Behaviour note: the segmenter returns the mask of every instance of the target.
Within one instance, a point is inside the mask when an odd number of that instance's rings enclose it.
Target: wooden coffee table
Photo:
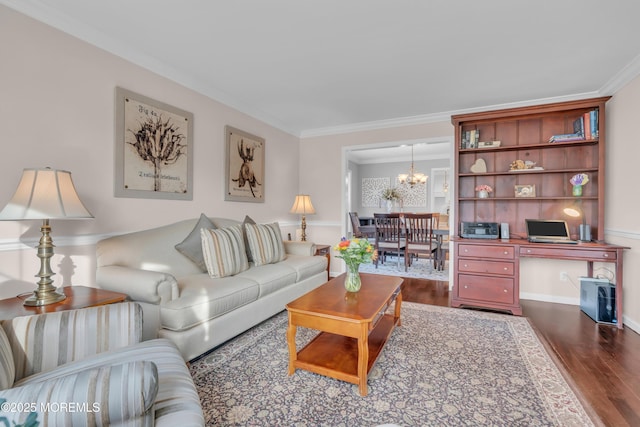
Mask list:
[[[287,340],[289,351],[289,376],[298,368],[359,385],[359,391],[362,396],[367,396],[367,376],[395,327],[401,324],[400,318],[402,298],[401,290],[402,278],[396,277],[361,273],[362,281],[361,291],[354,293],[347,292],[344,287],[344,274],[335,278],[286,305],[288,312]],[[295,339],[298,326],[323,331],[303,348],[297,352]],[[395,301],[394,315],[385,314],[388,308]]]

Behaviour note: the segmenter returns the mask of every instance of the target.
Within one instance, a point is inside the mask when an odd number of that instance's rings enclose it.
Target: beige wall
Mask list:
[[[2,149],[0,160],[0,209],[12,197],[24,167],[48,167],[71,170],[78,193],[96,219],[72,221],[53,220],[52,225],[57,254],[51,262],[54,271],[62,270],[55,278],[55,284],[94,284],[93,243],[101,236],[160,225],[180,219],[197,217],[202,211],[210,215],[242,219],[246,213],[261,222],[281,220],[285,232],[295,232],[297,217],[288,213],[298,189],[299,139],[99,49],[0,5],[0,56],[2,63],[0,85],[0,142]],[[120,198],[114,198],[114,90],[116,85],[194,113],[194,201],[178,201]],[[224,202],[224,125],[230,125],[266,139],[266,172],[265,203]],[[39,221],[0,222],[0,298],[16,295],[20,283],[32,290],[39,263],[34,249],[20,250],[19,240],[35,246],[39,235]]]
[[[639,180],[633,176],[639,170],[638,160],[640,156],[640,142],[637,123],[640,116],[640,77],[637,77],[615,94],[607,104],[607,178],[605,199],[606,205],[605,238],[609,242],[629,247],[624,256],[624,318],[635,331],[640,332],[640,201],[638,186]]]

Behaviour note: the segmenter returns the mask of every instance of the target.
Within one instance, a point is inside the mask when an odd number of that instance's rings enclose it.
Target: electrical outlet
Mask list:
[[[569,280],[569,276],[568,273],[563,271],[564,272],[560,272],[560,281],[567,281]]]

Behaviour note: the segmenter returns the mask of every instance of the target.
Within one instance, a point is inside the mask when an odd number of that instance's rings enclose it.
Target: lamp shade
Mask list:
[[[77,194],[71,177],[71,173],[67,171],[45,168],[43,169],[24,169],[22,176],[15,193],[9,202],[0,213],[0,220],[56,219],[94,218],[82,203]]]
[[[294,203],[289,213],[306,215],[307,214],[314,214],[316,213],[311,201],[310,196],[301,194],[296,196]]]

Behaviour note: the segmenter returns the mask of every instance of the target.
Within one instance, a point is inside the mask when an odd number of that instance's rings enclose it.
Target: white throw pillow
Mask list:
[[[209,276],[213,278],[218,278],[235,275],[245,270],[249,267],[244,244],[241,225],[236,225],[227,228],[217,229],[201,229],[201,235],[203,256]]]

